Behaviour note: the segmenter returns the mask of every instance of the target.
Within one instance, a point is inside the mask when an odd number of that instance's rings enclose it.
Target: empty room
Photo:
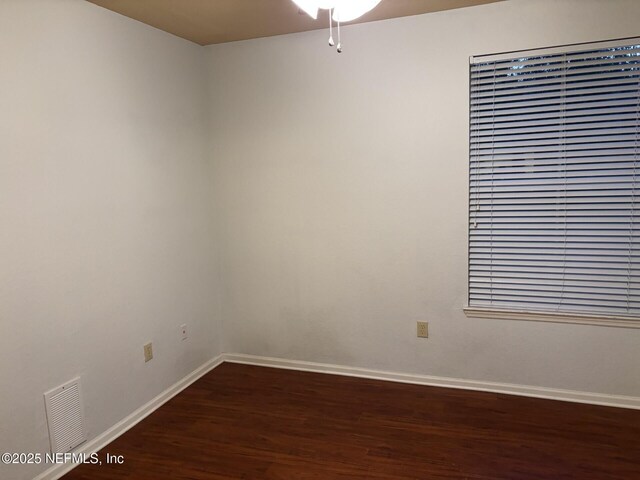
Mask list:
[[[0,480],[640,480],[640,0],[0,0]]]

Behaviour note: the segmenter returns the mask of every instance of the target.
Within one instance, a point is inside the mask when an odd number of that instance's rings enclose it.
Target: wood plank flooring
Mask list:
[[[563,480],[640,480],[640,411],[586,405],[497,394],[421,386],[225,363],[215,369],[100,452],[124,456],[124,465],[82,465],[65,476],[64,480],[133,479],[137,480],[186,479],[302,480],[367,479]]]

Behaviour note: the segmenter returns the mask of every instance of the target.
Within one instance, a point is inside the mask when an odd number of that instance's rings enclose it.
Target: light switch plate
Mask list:
[[[144,351],[145,363],[148,362],[153,359],[153,353],[152,344],[151,342],[145,345],[144,346]]]

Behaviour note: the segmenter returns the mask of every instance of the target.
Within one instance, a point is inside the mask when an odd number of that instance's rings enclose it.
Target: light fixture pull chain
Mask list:
[[[335,44],[332,34],[332,13],[333,9],[329,9],[329,28],[330,32],[329,41],[328,39],[329,46],[333,47]]]
[[[337,51],[338,53],[342,53],[341,35],[340,30],[340,20],[337,21],[338,35],[338,40]]]

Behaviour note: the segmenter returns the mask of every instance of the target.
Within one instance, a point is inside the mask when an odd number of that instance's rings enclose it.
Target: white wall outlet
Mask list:
[[[417,322],[417,337],[422,338],[428,338],[428,322],[419,322],[421,321]]]
[[[187,326],[186,324],[182,324],[180,328],[181,328],[181,330],[182,340],[186,340],[188,337]]]
[[[151,342],[145,345],[144,346],[144,353],[145,363],[148,362],[153,359],[153,353],[152,344]]]

